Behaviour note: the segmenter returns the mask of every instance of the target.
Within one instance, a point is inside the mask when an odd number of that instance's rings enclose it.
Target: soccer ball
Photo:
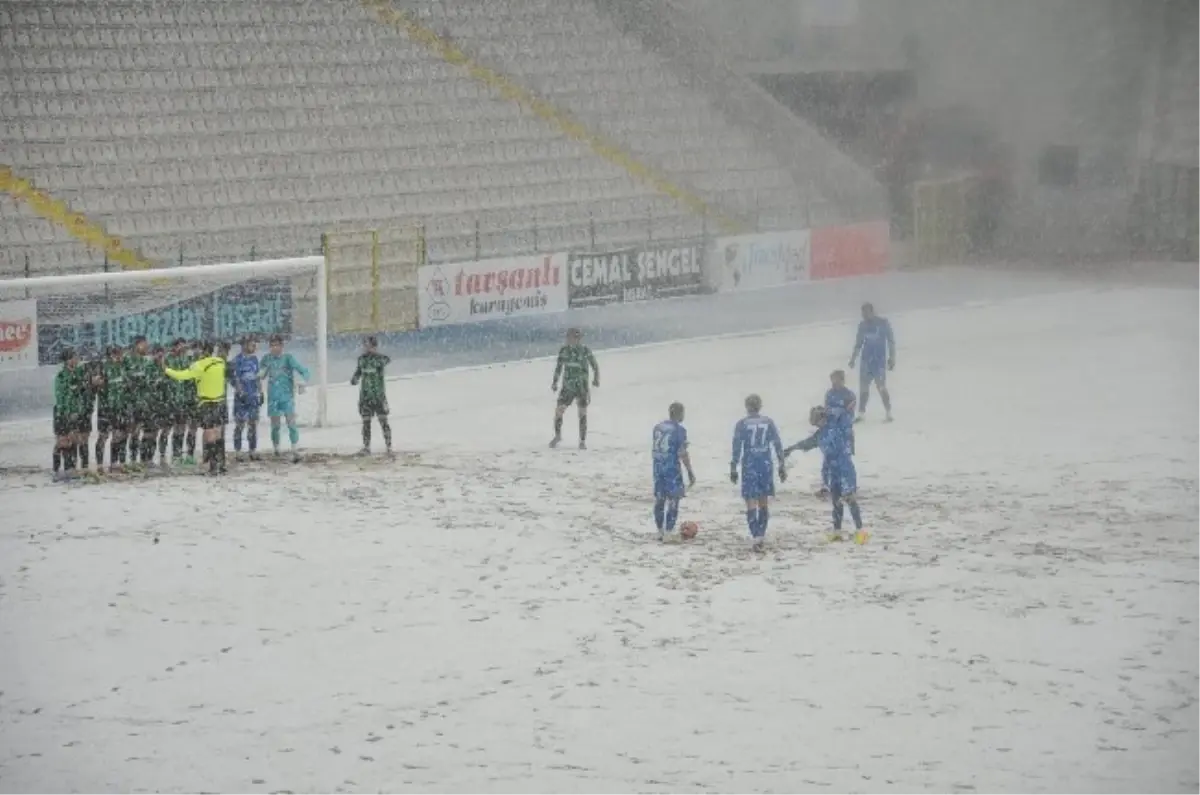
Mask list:
[[[684,539],[693,539],[697,534],[699,529],[697,523],[693,521],[686,521],[680,525],[680,536]]]

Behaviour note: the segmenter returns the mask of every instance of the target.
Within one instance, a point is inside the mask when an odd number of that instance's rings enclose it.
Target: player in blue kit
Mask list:
[[[775,494],[773,452],[779,463],[779,475],[781,482],[786,480],[784,453],[779,432],[774,422],[768,417],[761,415],[762,399],[753,393],[745,399],[746,417],[737,422],[733,434],[730,479],[736,485],[739,481],[739,463],[741,468],[741,494],[746,503],[746,516],[754,551],[762,551],[769,519],[768,499]]]
[[[857,480],[851,449],[851,427],[833,415],[823,406],[816,406],[810,410],[810,422],[818,428],[810,437],[785,449],[785,455],[796,450],[806,451],[819,448],[824,456],[824,469],[828,470],[833,524],[832,540],[842,540],[841,532],[845,505],[849,505],[852,519],[856,529],[856,540],[862,544],[867,538],[863,535],[861,512],[856,498]]]
[[[862,308],[862,320],[859,324],[854,348],[849,363],[849,368],[854,368],[856,362],[861,354],[860,381],[860,392],[858,404],[858,421],[864,418],[872,382],[876,385],[886,412],[886,421],[892,422],[891,403],[886,381],[888,371],[893,369],[895,364],[895,344],[893,332],[889,321],[876,315],[872,303],[863,303]]]
[[[306,382],[310,377],[309,371],[297,362],[291,353],[284,353],[284,342],[281,335],[271,336],[269,351],[260,361],[259,380],[267,380],[267,410],[271,425],[271,439],[275,455],[280,455],[281,419],[286,419],[293,462],[299,462],[298,446],[299,432],[296,422],[294,395],[298,388],[303,393],[303,385],[296,383],[295,377],[298,373]]]
[[[250,460],[258,460],[257,449],[257,426],[263,401],[262,388],[259,378],[260,364],[256,351],[256,341],[250,337],[241,341],[239,352],[231,361],[227,370],[229,380],[234,389],[233,408],[234,430],[234,449],[238,460],[243,460],[242,449],[243,433],[245,433],[248,452]]]
[[[652,443],[654,502],[654,517],[660,542],[664,540],[667,534],[674,532],[678,515],[679,503],[685,492],[683,473],[686,469],[689,487],[696,483],[687,449],[688,443],[686,430],[681,423],[684,418],[684,406],[676,401],[669,406],[669,418],[657,424],[653,430]]]
[[[836,421],[843,423],[848,428],[851,455],[854,451],[854,442],[853,423],[856,404],[856,398],[853,392],[845,385],[845,372],[841,370],[835,370],[830,374],[831,388],[825,393],[824,406],[829,416]],[[830,482],[828,461],[823,460],[822,469],[822,489],[818,496],[825,497],[829,495]]]

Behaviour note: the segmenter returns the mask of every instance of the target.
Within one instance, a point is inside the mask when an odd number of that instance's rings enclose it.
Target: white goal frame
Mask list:
[[[167,278],[234,276],[248,272],[256,276],[271,273],[316,273],[316,333],[315,342],[317,359],[316,370],[317,409],[316,426],[328,428],[328,288],[325,256],[313,256],[152,269],[42,276],[0,280],[0,293],[10,290],[147,282]]]

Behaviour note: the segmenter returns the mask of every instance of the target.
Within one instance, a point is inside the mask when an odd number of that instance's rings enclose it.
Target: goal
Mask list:
[[[296,400],[300,423],[310,426],[328,426],[327,290],[325,257],[306,257],[132,271],[47,276],[0,280],[0,446],[50,437],[54,379],[64,349],[71,348],[87,359],[98,357],[110,345],[128,346],[140,334],[152,345],[169,346],[174,339],[228,341],[236,355],[239,340],[249,336],[259,341],[259,354],[265,353],[267,337],[280,333],[297,359],[313,371],[309,389]]]

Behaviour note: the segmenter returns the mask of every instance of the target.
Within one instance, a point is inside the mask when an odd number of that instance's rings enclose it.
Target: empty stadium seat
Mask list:
[[[5,152],[16,172],[106,223],[130,245],[171,264],[229,258],[283,255],[314,250],[324,229],[337,225],[423,224],[431,258],[491,255],[566,246],[619,245],[700,232],[703,221],[543,120],[380,22],[361,5],[332,0],[155,0],[0,0],[0,44],[6,52]],[[591,0],[409,0],[398,3],[480,60],[543,96],[729,214],[746,219],[765,208],[776,217],[802,218],[810,195],[666,61],[615,26]],[[39,271],[97,267],[98,257],[9,200],[0,200],[4,274],[23,270],[27,253]]]

